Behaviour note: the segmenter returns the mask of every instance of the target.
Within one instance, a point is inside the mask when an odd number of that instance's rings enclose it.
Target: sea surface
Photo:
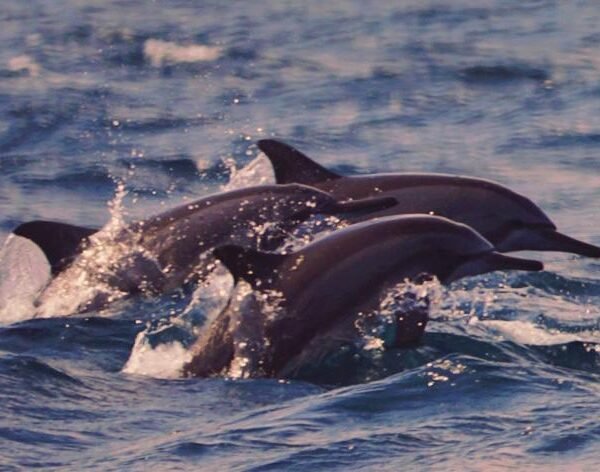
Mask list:
[[[568,234],[598,245],[600,241],[600,12],[596,0],[318,1],[166,1],[0,0],[0,243],[22,222],[41,218],[94,227],[145,217],[216,191],[269,179],[269,171],[254,142],[272,136],[290,142],[326,166],[344,174],[399,171],[467,174],[496,180],[531,198]],[[0,295],[0,470],[272,470],[600,470],[600,261],[560,253],[525,254],[543,259],[547,268],[539,274],[501,273],[465,280],[435,292],[432,317],[420,347],[384,352],[374,349],[358,362],[321,370],[307,380],[183,379],[176,373],[186,355],[185,329],[219,307],[232,282],[223,273],[206,292],[116,302],[105,311],[71,315],[66,304],[78,293],[67,293],[41,316],[27,305],[28,290],[39,280],[25,272],[38,264],[20,251],[9,254],[10,237],[2,251],[1,279],[15,284]]]

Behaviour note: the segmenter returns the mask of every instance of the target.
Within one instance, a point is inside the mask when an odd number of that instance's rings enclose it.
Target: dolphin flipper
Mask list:
[[[337,179],[341,176],[327,169],[314,161],[296,149],[282,142],[271,139],[258,140],[257,146],[270,160],[274,169],[277,184],[296,183],[311,185],[321,182]]]
[[[99,230],[94,228],[81,227],[63,223],[48,221],[37,220],[21,224],[13,232],[14,234],[29,239],[41,248],[45,255],[51,267],[52,274],[55,275],[63,270],[73,259],[77,255],[81,245],[87,241],[87,238]]]
[[[257,282],[259,282],[261,287],[265,288],[263,283],[271,279],[275,279],[277,274],[278,267],[290,256],[282,254],[267,253],[234,245],[224,245],[213,250],[213,255],[223,263],[232,275],[236,284],[240,280],[244,280],[250,284],[254,289],[260,288]]]

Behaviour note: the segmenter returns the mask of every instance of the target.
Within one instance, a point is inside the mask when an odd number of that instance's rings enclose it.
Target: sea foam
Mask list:
[[[153,67],[161,67],[167,65],[186,63],[193,63],[211,61],[218,59],[222,53],[222,49],[218,47],[194,44],[188,45],[182,45],[172,42],[155,39],[149,39],[145,41],[143,49],[145,57]]]

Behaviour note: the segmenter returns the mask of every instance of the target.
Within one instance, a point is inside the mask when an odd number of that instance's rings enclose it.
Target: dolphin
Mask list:
[[[542,271],[543,265],[537,261],[506,256],[495,251],[493,245],[470,227],[441,217],[425,215],[402,215],[383,217],[349,226],[313,242],[295,252],[283,255],[263,252],[234,245],[218,247],[213,252],[232,274],[235,282],[246,281],[255,292],[277,294],[277,312],[260,316],[260,306],[255,303],[244,311],[227,308],[207,327],[193,348],[193,358],[184,368],[184,375],[205,377],[228,372],[238,350],[241,329],[254,332],[254,336],[243,337],[261,340],[252,363],[258,370],[250,375],[274,377],[285,375],[287,365],[303,355],[303,351],[324,333],[330,333],[341,323],[353,321],[356,313],[366,313],[378,309],[381,294],[407,280],[417,280],[428,274],[437,277],[441,283],[448,284],[462,277],[498,270]],[[405,345],[417,341],[425,329],[427,316],[410,316],[397,317],[400,344]]]
[[[271,160],[278,183],[303,183],[329,192],[337,198],[365,198],[371,196],[393,196],[400,203],[394,207],[369,216],[369,218],[393,214],[421,213],[439,215],[469,225],[491,242],[501,252],[525,250],[558,251],[596,258],[600,257],[600,247],[580,241],[558,232],[556,226],[546,214],[529,199],[495,182],[477,178],[453,175],[426,173],[417,174],[405,173],[373,174],[353,176],[341,176],[323,167],[293,147],[273,139],[258,140],[257,146]],[[354,222],[365,220],[363,215],[349,219]]]
[[[301,184],[255,186],[208,196],[149,218],[126,225],[113,238],[98,240],[104,255],[112,256],[106,267],[95,266],[97,279],[125,293],[149,292],[160,293],[177,288],[186,283],[200,280],[211,271],[210,250],[219,245],[230,244],[259,247],[261,240],[269,238],[269,225],[295,225],[316,213],[329,215],[377,211],[395,204],[395,200],[387,196],[342,202],[326,192]],[[52,276],[63,276],[83,259],[98,259],[94,256],[84,257],[86,250],[95,245],[94,237],[99,230],[48,221],[32,221],[20,225],[12,233],[30,239],[42,249],[50,264]]]

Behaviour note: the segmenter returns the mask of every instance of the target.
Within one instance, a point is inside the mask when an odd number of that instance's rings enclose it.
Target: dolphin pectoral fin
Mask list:
[[[299,183],[313,185],[322,182],[340,178],[340,176],[317,163],[296,149],[282,142],[271,139],[258,140],[257,146],[270,160],[274,169],[277,184],[294,183]]]
[[[73,259],[77,254],[82,244],[86,242],[88,238],[99,230],[93,228],[81,227],[63,223],[48,221],[37,220],[21,224],[12,233],[29,239],[41,248],[49,262],[53,275],[55,275],[65,268]]]
[[[348,213],[354,215],[366,214],[381,211],[393,207],[399,203],[394,197],[374,197],[364,199],[341,202],[337,202],[329,209],[327,209],[326,213],[339,214]]]
[[[565,252],[593,258],[600,258],[600,247],[587,243],[578,240],[561,233],[557,231],[548,229],[539,234],[539,238],[536,242],[536,247],[532,247],[532,249],[551,251]]]
[[[420,306],[416,305],[408,310],[395,315],[397,325],[392,347],[400,348],[401,347],[406,347],[417,344],[421,339],[425,331],[426,326],[429,320],[429,306]]]
[[[244,280],[250,284],[254,289],[264,288],[269,280],[277,278],[277,268],[290,256],[279,254],[267,253],[239,246],[231,245],[226,245],[215,248],[212,254],[225,265],[234,278],[235,284],[240,280]]]

